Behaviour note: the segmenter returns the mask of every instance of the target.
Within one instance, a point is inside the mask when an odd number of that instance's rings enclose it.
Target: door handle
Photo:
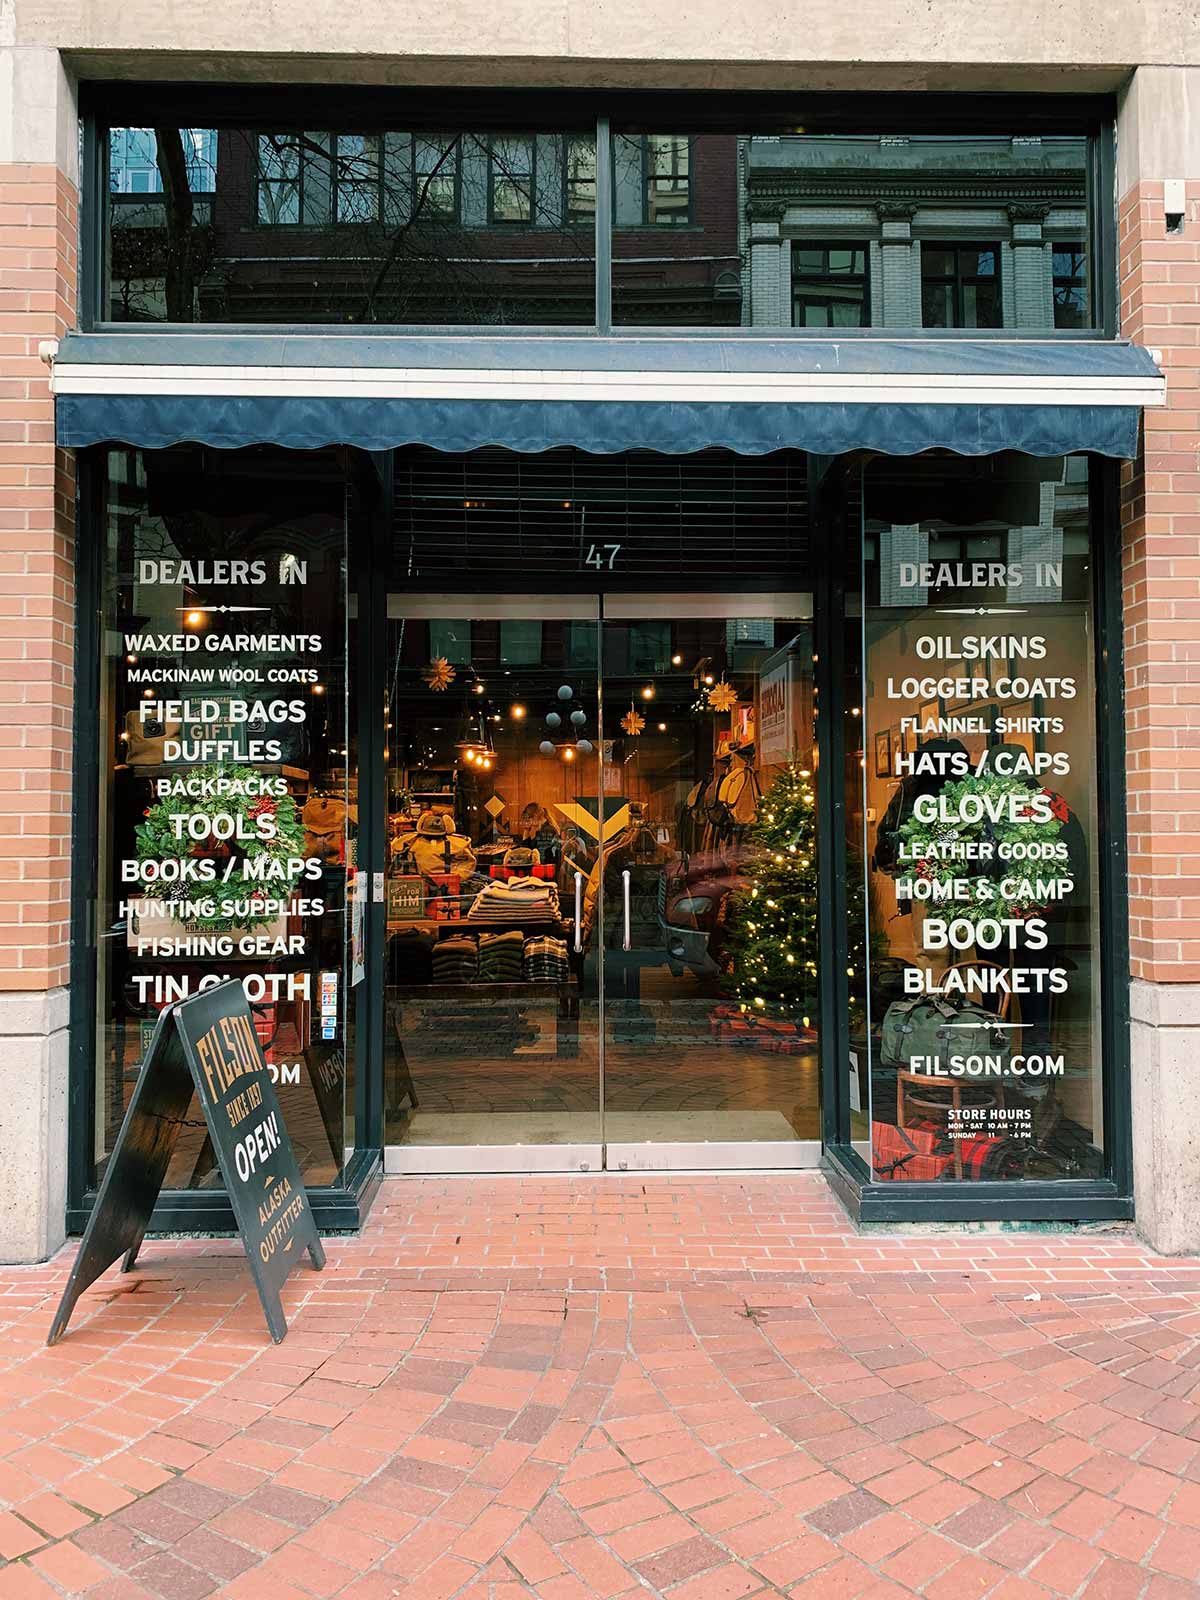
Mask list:
[[[582,917],[583,875],[577,871],[575,875],[575,914],[574,949],[576,953],[582,953]]]
[[[631,948],[631,869],[626,869],[622,872],[624,919],[623,942],[622,949],[628,952]]]

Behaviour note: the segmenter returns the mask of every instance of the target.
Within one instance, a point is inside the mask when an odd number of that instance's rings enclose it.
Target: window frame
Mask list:
[[[796,320],[797,303],[800,298],[796,286],[803,276],[795,266],[796,250],[820,250],[826,259],[826,270],[822,278],[829,282],[828,260],[831,250],[845,250],[862,253],[863,258],[863,270],[861,274],[853,273],[847,274],[835,281],[861,284],[863,293],[861,304],[865,319],[856,325],[841,325],[830,322],[821,331],[844,331],[845,327],[869,328],[873,326],[871,298],[872,286],[870,239],[847,240],[791,238],[792,259],[791,286],[792,328],[806,329],[810,334],[815,330],[807,324]],[[821,279],[809,277],[805,281],[816,283]],[[807,299],[820,299],[819,295],[803,297]]]
[[[538,159],[536,131],[525,132],[507,130],[501,133],[491,132],[487,133],[487,223],[488,227],[505,228],[509,227],[525,230],[537,226],[537,171]],[[528,141],[529,149],[528,192],[529,216],[524,219],[497,217],[495,208],[496,188],[496,143],[502,139],[513,141],[524,139]],[[517,180],[510,176],[507,181],[514,184]]]
[[[543,90],[407,90],[356,88],[351,129],[345,92],[335,86],[210,85],[88,80],[79,86],[82,127],[80,331],[129,332],[131,323],[111,319],[106,268],[108,236],[108,128],[176,121],[180,125],[267,132],[316,122],[334,131],[442,130],[453,125],[517,132],[582,132],[594,126],[597,142],[597,182],[595,318],[570,327],[575,336],[646,337],[649,332],[701,331],[668,323],[612,326],[612,147],[609,125],[630,131],[688,125],[694,133],[770,134],[801,121],[813,133],[878,134],[881,128],[901,133],[1012,135],[1015,129],[1087,139],[1086,239],[1092,268],[1088,325],[1080,329],[1022,329],[1021,338],[1112,340],[1119,335],[1115,187],[1115,97],[1110,94],[1000,94],[982,97],[964,92],[745,91]],[[822,337],[827,330],[735,326],[713,330],[713,336],[742,339]],[[872,338],[899,331],[934,339],[961,332],[913,326],[907,329],[842,329],[842,336]],[[138,333],[196,331],[196,323],[138,322]],[[443,332],[494,334],[494,324],[444,325]],[[561,324],[512,324],[512,331],[562,333]],[[1011,338],[1016,329],[973,329],[976,338]],[[395,323],[380,328],[428,334],[432,325]],[[259,324],[229,323],[226,329],[257,331]],[[342,324],[313,323],[335,337]]]
[[[564,228],[576,228],[595,227],[599,201],[599,164],[596,134],[594,130],[590,136],[590,147],[592,154],[592,174],[590,180],[572,180],[571,173],[572,147],[577,144],[587,145],[589,136],[576,132],[563,133],[562,186],[562,218]],[[579,216],[572,216],[571,203],[573,183],[591,182],[592,190],[592,207],[590,213]]]
[[[1005,332],[1016,336],[1025,330],[1005,326],[1003,297],[1004,283],[1001,242],[997,240],[943,240],[924,237],[920,240],[921,327],[944,329],[948,331],[973,333],[981,331]],[[963,295],[965,287],[994,284],[998,321],[982,329],[963,320]],[[954,320],[947,324],[926,324],[925,319],[925,290],[927,285],[946,285],[950,286]],[[995,255],[995,274],[962,273],[962,252],[980,253],[990,249]],[[926,273],[925,266],[927,248],[953,252],[954,270],[952,275]]]
[[[692,176],[694,160],[693,139],[690,134],[647,132],[640,135],[642,176],[641,195],[642,226],[659,230],[675,230],[696,225],[693,215],[693,199]],[[669,213],[670,220],[659,220],[651,214],[651,184],[654,179],[650,159],[650,141],[655,138],[668,138],[683,143],[686,163],[685,183],[686,203],[681,214]]]
[[[1060,324],[1057,319],[1059,286],[1064,284],[1070,289],[1079,287],[1083,289],[1088,307],[1091,303],[1091,287],[1090,254],[1086,237],[1081,239],[1052,238],[1048,241],[1051,258],[1051,308],[1053,325],[1057,331],[1072,331],[1077,333],[1085,330],[1088,324]],[[1064,251],[1079,256],[1082,269],[1079,274],[1059,275],[1054,268],[1054,258]]]
[[[418,202],[422,185],[435,175],[436,169],[427,174],[419,173],[417,161],[417,144],[432,144],[445,137],[430,130],[414,130],[411,136],[409,219],[416,221]],[[429,215],[428,221],[459,226],[461,219],[462,183],[462,134],[452,135],[450,143],[453,150],[453,195],[451,211],[438,210]],[[443,161],[447,158],[448,150],[442,156]]]

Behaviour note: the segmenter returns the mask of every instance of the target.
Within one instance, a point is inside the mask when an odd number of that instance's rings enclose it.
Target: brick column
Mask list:
[[[67,1011],[74,632],[74,473],[70,455],[56,450],[48,369],[37,353],[40,342],[61,336],[75,321],[78,226],[72,110],[67,82],[54,52],[9,50],[2,77],[14,88],[13,103],[0,110],[0,582],[0,724],[3,728],[5,782],[0,792],[0,1110],[0,1260],[41,1259],[58,1245],[64,1233],[67,1103]]]
[[[1189,1251],[1200,1247],[1200,455],[1200,179],[1200,69],[1142,68],[1123,99],[1120,124],[1119,231],[1121,333],[1158,353],[1169,383],[1167,408],[1146,411],[1142,454],[1122,472],[1122,552],[1124,593],[1135,1191],[1139,1227],[1163,1251]],[[1164,180],[1189,176],[1182,226],[1169,232],[1164,207]]]

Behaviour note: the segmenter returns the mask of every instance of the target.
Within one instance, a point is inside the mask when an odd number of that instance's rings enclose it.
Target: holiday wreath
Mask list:
[[[1064,867],[1059,837],[1070,813],[1062,797],[1047,789],[1036,790],[1026,780],[988,773],[946,783],[940,792],[939,816],[932,821],[920,821],[911,815],[897,830],[915,878],[968,884],[966,899],[945,902],[954,916],[975,924],[994,918],[1025,919],[1041,915],[1048,907],[1027,895],[1013,895],[1012,888],[1063,875]],[[976,820],[961,817],[964,799],[977,796],[989,806]],[[1039,821],[1032,803],[1040,795],[1049,802],[1050,817]]]
[[[292,881],[300,872],[287,864],[302,861],[304,832],[292,797],[257,793],[262,781],[249,767],[208,765],[191,769],[203,798],[165,796],[147,809],[135,832],[138,861],[208,859],[214,862],[216,878],[194,883],[190,891],[176,883],[150,882],[143,891],[148,898],[174,897],[182,893],[192,900],[212,900],[213,914],[189,915],[188,921],[214,932],[234,927],[254,928],[272,919],[265,901],[291,895]],[[212,835],[194,839],[185,820],[197,817],[232,819],[234,837],[227,840]],[[220,899],[263,904],[264,910],[230,917],[217,914]]]

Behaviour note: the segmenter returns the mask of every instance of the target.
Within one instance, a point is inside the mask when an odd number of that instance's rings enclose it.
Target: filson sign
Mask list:
[[[241,982],[230,980],[162,1010],[47,1343],[60,1339],[79,1296],[121,1255],[127,1271],[133,1267],[195,1090],[273,1340],[282,1341],[287,1330],[280,1297],[281,1286],[306,1249],[318,1270],[326,1259]]]

